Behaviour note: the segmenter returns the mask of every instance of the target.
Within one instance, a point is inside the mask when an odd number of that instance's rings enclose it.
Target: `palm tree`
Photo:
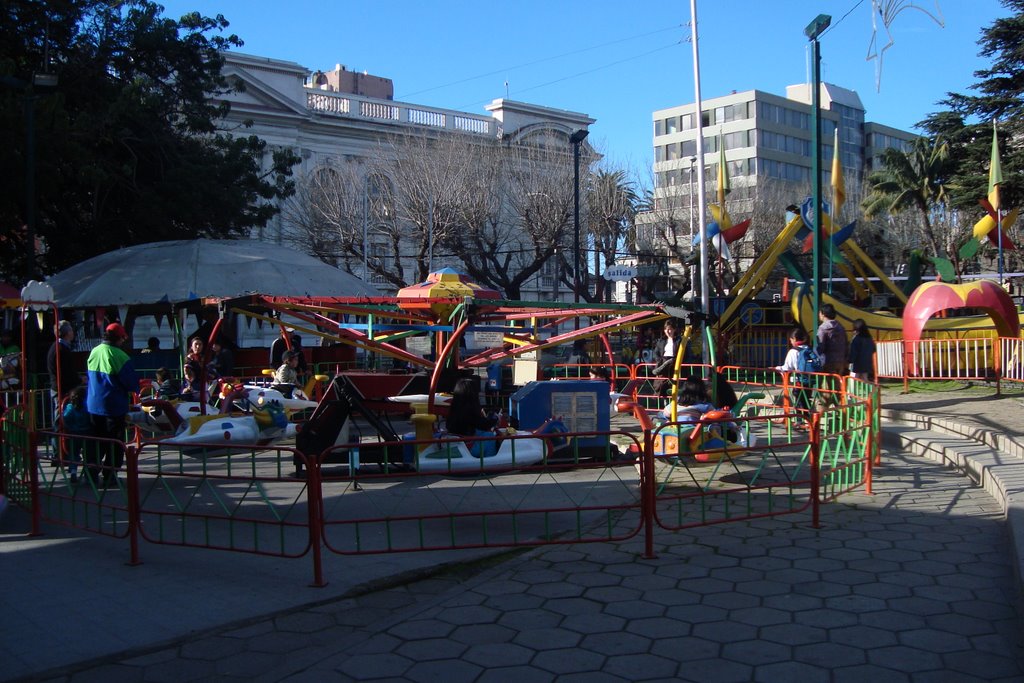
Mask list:
[[[932,139],[922,137],[914,140],[908,152],[893,148],[886,149],[882,155],[882,167],[869,175],[866,181],[868,193],[862,203],[863,214],[869,219],[882,214],[893,215],[915,209],[921,213],[921,235],[936,256],[943,253],[932,222],[933,211],[945,203],[947,198],[944,181],[951,169],[949,158],[949,145],[939,136]]]
[[[589,185],[587,213],[589,230],[593,237],[595,253],[595,261],[601,256],[606,266],[614,264],[620,246],[631,234],[639,200],[634,184],[622,169],[612,171],[600,169],[591,177]],[[602,276],[598,273],[597,301],[603,300],[607,285]]]

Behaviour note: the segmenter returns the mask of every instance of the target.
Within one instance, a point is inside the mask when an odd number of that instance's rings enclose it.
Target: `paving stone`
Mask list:
[[[899,642],[897,636],[891,631],[863,625],[853,625],[855,626],[841,627],[830,630],[829,635],[831,641],[866,649],[870,649],[895,645]]]
[[[760,580],[740,583],[736,585],[736,591],[752,595],[763,596],[780,595],[790,593],[793,588],[789,585],[782,582],[771,580]]]
[[[810,664],[835,669],[841,667],[852,666],[865,663],[866,659],[865,653],[861,649],[840,644],[828,642],[804,645],[794,647],[794,660]]]
[[[762,604],[766,607],[791,612],[798,612],[808,610],[815,610],[820,609],[824,602],[822,598],[805,595],[798,595],[790,593],[783,595],[768,596],[762,599]]]
[[[548,683],[556,680],[556,675],[528,666],[511,667],[489,668],[482,673],[475,683],[508,683],[512,681],[519,683]]]
[[[357,680],[363,680],[388,676],[404,676],[414,663],[411,659],[394,654],[374,654],[370,655],[356,654],[346,658],[339,667],[339,671]]]
[[[727,619],[727,611],[720,608],[712,607],[704,605],[683,605],[670,607],[666,611],[665,616],[685,623],[692,624],[719,621]]]
[[[528,590],[528,594],[538,596],[542,598],[556,598],[577,597],[583,595],[586,590],[583,586],[567,582],[559,582],[557,583],[547,583],[531,586]]]
[[[722,658],[732,661],[755,666],[788,661],[792,655],[789,647],[772,642],[754,639],[728,643],[722,646]]]
[[[730,618],[737,622],[754,626],[771,626],[790,623],[791,618],[790,614],[781,610],[772,609],[765,607],[753,607],[751,608],[739,609],[731,611]]]
[[[462,606],[464,607],[446,609],[438,615],[438,619],[456,625],[481,624],[491,624],[495,623],[500,615],[499,611],[494,609],[480,606]]]
[[[926,621],[929,627],[955,634],[966,636],[974,636],[988,634],[994,632],[994,626],[990,621],[960,614],[946,613],[926,617]]]
[[[510,642],[508,643],[492,643],[475,645],[466,650],[461,656],[462,660],[477,664],[485,669],[491,666],[516,666],[528,664],[535,654],[535,650]]]
[[[144,668],[144,680],[154,683],[175,683],[203,679],[215,679],[217,671],[217,662],[205,660],[186,660],[181,658]],[[105,667],[101,665],[100,670],[104,675],[96,679],[80,679],[77,673],[73,678],[73,683],[77,683],[81,680],[86,683],[90,680],[94,680],[107,682],[124,680]],[[130,670],[124,673],[130,681],[133,674]],[[92,669],[89,674],[96,673]]]
[[[568,616],[586,614],[595,614],[601,612],[604,606],[601,603],[583,598],[557,598],[547,600],[543,607],[546,610]]]
[[[603,673],[619,676],[630,681],[645,680],[670,679],[674,678],[679,664],[672,660],[649,654],[639,654],[637,655],[617,655],[608,657],[603,668]]]
[[[953,602],[952,609],[956,613],[991,621],[1011,619],[1017,618],[1016,612],[1008,597],[1004,596],[1002,603],[983,599]]]
[[[825,605],[827,609],[858,613],[879,611],[886,609],[886,601],[862,595],[844,595],[842,596],[832,597],[825,599]],[[903,600],[911,600],[914,598],[907,598]]]
[[[308,638],[305,634],[293,633],[284,633],[275,631],[243,640],[246,650],[273,654],[294,652],[308,645]]]
[[[809,625],[797,624],[781,624],[763,630],[761,637],[766,641],[777,643],[781,645],[803,645],[826,642],[828,638],[826,630]]]
[[[732,621],[723,620],[695,625],[692,630],[694,636],[708,640],[723,643],[734,642],[738,640],[752,640],[757,637],[758,628]]]
[[[899,645],[890,647],[868,648],[868,659],[871,664],[899,671],[910,673],[938,669],[942,667],[942,661],[939,655],[935,653],[912,647]]]
[[[482,667],[460,660],[446,660],[444,661],[437,661],[416,663],[402,675],[405,679],[419,683],[431,683],[444,682],[453,683],[474,681],[483,671]]]
[[[891,631],[898,633],[904,631],[925,628],[928,622],[922,617],[914,615],[889,611],[864,613],[858,616],[861,624]]]
[[[494,624],[480,624],[469,626],[460,626],[451,633],[450,637],[458,642],[470,645],[489,643],[510,642],[515,636],[517,631],[507,627]]]
[[[457,659],[470,646],[447,638],[433,638],[400,643],[395,649],[395,653],[414,661],[428,661],[438,659]]]
[[[748,595],[734,592],[732,593],[718,593],[707,596],[705,596],[701,602],[706,605],[717,607],[728,610],[747,608],[758,606],[761,602],[761,598],[756,595]]]
[[[624,601],[611,602],[605,606],[604,611],[605,613],[629,619],[645,618],[660,616],[666,612],[666,607],[658,603],[640,600],[628,600]]]
[[[580,574],[575,574],[567,578],[566,581],[575,585],[586,588],[590,587],[623,585],[628,579],[602,571],[600,572],[591,572]],[[642,577],[635,577],[638,579],[644,578]],[[638,586],[630,586],[635,588]]]
[[[273,655],[265,653],[247,651],[233,654],[216,661],[216,671],[219,676],[233,676],[251,680],[272,669],[287,660],[287,655]]]
[[[503,613],[509,610],[517,610],[541,607],[546,599],[536,595],[514,594],[503,595],[488,597],[482,606],[499,611]]]
[[[802,683],[829,683],[830,677],[829,670],[827,669],[800,662],[781,662],[781,663],[758,666],[755,671],[754,681],[758,683],[777,683],[781,681],[792,681]]]
[[[874,683],[908,683],[912,680],[907,674],[900,672],[872,665],[862,665],[840,668],[833,671],[833,682],[838,683],[863,683],[867,681]]]
[[[651,646],[651,639],[634,633],[621,632],[623,633],[596,633],[585,636],[578,647],[589,650],[608,656],[614,655],[641,654],[648,652]]]
[[[474,591],[489,596],[498,596],[511,594],[518,595],[525,593],[529,586],[522,582],[506,578],[504,579],[489,581],[474,586]]]
[[[542,609],[531,608],[504,612],[498,619],[498,624],[518,630],[525,630],[533,628],[548,628],[556,626],[562,621],[563,615]]]
[[[605,656],[597,652],[574,647],[565,649],[548,650],[537,654],[532,661],[532,665],[555,674],[564,674],[600,671],[605,660]]]
[[[955,652],[971,648],[971,642],[964,636],[933,629],[915,629],[899,633],[898,638],[901,643],[908,646],[941,654],[949,652]]]
[[[680,666],[678,674],[680,680],[691,681],[698,683],[748,683],[752,678],[752,667],[735,662],[709,659],[702,660],[692,661]]]
[[[847,595],[851,592],[851,588],[845,585],[833,584],[823,581],[819,582],[798,585],[794,585],[790,589],[793,593],[826,599]]]
[[[700,602],[702,595],[688,590],[670,588],[670,589],[652,591],[646,592],[642,595],[641,600],[649,602],[654,602],[666,606],[694,604]]]
[[[520,631],[513,640],[516,644],[539,651],[543,650],[568,648],[575,647],[582,639],[582,635],[564,628],[533,628]]]
[[[1002,677],[1024,679],[1021,664],[1008,656],[1002,656],[976,651],[963,651],[941,655],[943,663],[947,669],[971,675],[982,672],[991,680]]]
[[[403,640],[414,640],[444,638],[455,630],[456,626],[450,623],[436,619],[414,619],[397,624],[389,629],[388,633]]]
[[[584,635],[589,634],[609,632],[618,632],[623,630],[627,622],[625,618],[607,614],[583,614],[566,616],[561,623],[562,628]]]

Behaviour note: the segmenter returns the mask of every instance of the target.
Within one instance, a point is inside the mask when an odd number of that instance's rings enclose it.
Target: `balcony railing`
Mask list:
[[[336,93],[306,88],[306,103],[309,110],[321,115],[359,120],[394,123],[427,128],[448,130],[478,135],[493,136],[497,134],[497,123],[492,117],[420,106],[362,97],[345,93]]]

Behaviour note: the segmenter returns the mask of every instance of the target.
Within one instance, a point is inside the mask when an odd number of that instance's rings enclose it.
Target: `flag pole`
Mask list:
[[[704,164],[703,124],[701,91],[696,0],[690,0],[691,14],[691,36],[693,59],[695,99],[695,113],[697,128],[696,152],[700,163],[698,178],[698,192],[700,199],[698,203],[698,217],[700,233],[701,311],[704,315],[703,326],[705,333],[708,327],[708,316],[710,305],[708,286],[708,241],[706,215]],[[702,359],[705,364],[710,362],[710,350],[707,343],[703,344]],[[706,333],[702,338],[707,339]]]

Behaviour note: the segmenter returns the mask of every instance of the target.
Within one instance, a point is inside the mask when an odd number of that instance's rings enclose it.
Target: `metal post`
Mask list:
[[[581,245],[579,199],[579,181],[580,145],[590,132],[584,129],[579,129],[569,137],[573,147],[574,171],[574,239],[573,243],[574,249],[574,271],[573,275],[574,303],[579,304],[580,300],[580,265]],[[579,317],[575,316],[575,330],[579,329]]]
[[[818,37],[830,26],[831,16],[822,14],[816,17],[804,30],[805,35],[812,41],[812,127],[811,131],[812,159],[813,265],[813,319],[810,326],[813,344],[816,348],[819,312],[821,301],[821,269],[820,264],[821,250],[821,145],[820,80],[820,53]]]
[[[364,179],[363,206],[363,278],[364,282],[369,282],[368,269],[368,256],[367,252],[368,246],[368,208],[369,176]]]
[[[689,198],[689,239],[691,251],[694,234],[693,194],[694,188],[693,186],[696,157],[690,157],[688,192]],[[690,291],[696,290],[696,267],[691,261],[689,268]]]
[[[26,268],[26,282],[33,280],[35,273],[35,186],[35,144],[34,121],[35,96],[28,93],[25,97],[26,138],[26,255],[27,259]]]
[[[698,193],[700,200],[698,204],[698,213],[700,232],[701,305],[700,309],[703,314],[702,331],[707,331],[707,315],[710,305],[707,277],[708,271],[707,224],[706,220],[704,162],[703,123],[700,79],[696,0],[691,0],[691,37],[694,66],[695,110],[697,135],[696,150],[701,169],[698,178]],[[706,365],[710,359],[710,350],[707,343],[707,335],[702,333],[702,360]]]

